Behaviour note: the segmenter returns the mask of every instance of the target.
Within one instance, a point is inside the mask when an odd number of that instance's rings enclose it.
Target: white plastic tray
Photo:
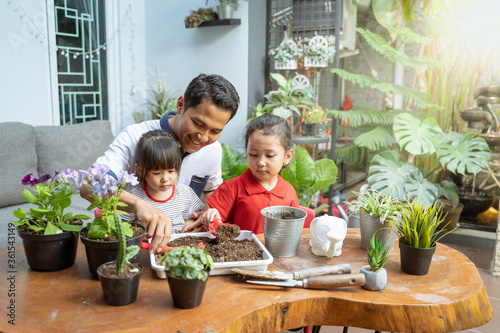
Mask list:
[[[252,231],[242,230],[240,235],[236,240],[242,240],[247,239],[254,240],[263,252],[263,259],[261,260],[227,262],[219,263],[215,262],[213,268],[210,273],[210,275],[226,275],[235,274],[230,269],[236,267],[250,270],[263,271],[267,270],[268,265],[273,262],[273,257]],[[150,254],[151,267],[155,270],[158,278],[162,279],[166,279],[166,273],[164,270],[164,266],[156,264],[155,258],[155,254]],[[195,233],[173,234],[171,240],[186,236],[204,237],[215,238],[210,232],[202,232],[200,233]]]

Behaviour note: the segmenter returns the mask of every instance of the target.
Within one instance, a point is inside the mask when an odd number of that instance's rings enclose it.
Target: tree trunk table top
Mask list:
[[[384,290],[375,292],[358,287],[318,290],[252,285],[235,275],[210,276],[201,306],[194,309],[184,310],[173,307],[167,280],[158,279],[150,266],[149,257],[145,251],[140,255],[144,270],[140,283],[137,301],[129,305],[117,307],[104,304],[100,282],[92,278],[89,272],[83,244],[79,243],[77,258],[73,267],[57,272],[39,272],[31,270],[27,264],[22,246],[12,251],[0,250],[1,279],[0,290],[2,297],[3,318],[0,322],[0,332],[123,332],[276,332],[308,325],[328,325],[358,327],[376,330],[396,332],[446,332],[463,330],[483,325],[489,321],[493,314],[484,284],[474,264],[463,254],[442,244],[438,244],[428,275],[414,276],[403,273],[400,269],[398,242],[389,256],[389,261],[385,267],[388,273],[388,284]],[[350,263],[353,273],[358,273],[361,266],[367,264],[366,251],[361,248],[359,229],[349,229],[340,257],[330,258],[313,256],[309,246],[309,229],[304,229],[298,255],[291,258],[275,258],[268,269],[289,272],[314,266]],[[8,259],[15,260],[15,269],[9,269]],[[15,327],[8,322],[14,313]],[[13,312],[11,304],[16,305]],[[263,235],[258,236],[264,242]]]

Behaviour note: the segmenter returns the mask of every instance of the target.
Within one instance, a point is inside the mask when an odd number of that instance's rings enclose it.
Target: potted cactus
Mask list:
[[[183,309],[189,309],[197,307],[201,304],[210,270],[213,268],[213,260],[211,256],[207,254],[204,248],[197,246],[192,247],[184,246],[181,248],[174,248],[167,251],[161,260],[159,264],[165,264],[165,269],[170,290],[174,306]]]
[[[376,291],[384,289],[387,283],[387,271],[383,267],[387,263],[388,259],[387,257],[388,249],[385,245],[386,241],[382,242],[374,233],[370,241],[371,248],[368,251],[368,261],[369,265],[362,266],[359,272],[365,275],[365,283],[362,287],[368,290]]]

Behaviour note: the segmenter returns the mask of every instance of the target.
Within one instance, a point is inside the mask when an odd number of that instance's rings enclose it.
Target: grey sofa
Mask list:
[[[14,220],[13,212],[19,207],[29,210],[32,205],[25,202],[22,193],[23,188],[29,188],[29,186],[22,185],[21,180],[28,174],[32,173],[37,178],[45,174],[52,174],[56,171],[70,168],[76,170],[87,169],[104,153],[113,139],[111,128],[109,121],[91,121],[86,123],[64,126],[33,126],[18,122],[8,122],[0,123],[0,250],[7,247],[7,224]],[[81,198],[77,192],[73,198],[72,204],[68,210],[78,214],[84,214],[92,217],[92,213],[87,210],[89,202]],[[16,232],[16,246],[23,244]]]

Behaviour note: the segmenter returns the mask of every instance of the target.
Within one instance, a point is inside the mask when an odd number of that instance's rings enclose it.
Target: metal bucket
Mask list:
[[[377,237],[383,242],[386,241],[385,248],[388,248],[388,252],[393,251],[397,235],[396,227],[391,227],[390,222],[386,220],[383,224],[380,223],[380,219],[378,216],[374,216],[361,211],[360,214],[360,222],[361,244],[362,247],[367,250],[371,248],[370,241],[373,235],[373,234],[377,233]]]
[[[274,257],[292,257],[297,254],[304,224],[307,213],[303,210],[298,208],[283,206],[271,206],[261,210],[263,221],[265,242],[265,246]],[[285,218],[288,216],[285,215],[293,215],[292,218]]]

